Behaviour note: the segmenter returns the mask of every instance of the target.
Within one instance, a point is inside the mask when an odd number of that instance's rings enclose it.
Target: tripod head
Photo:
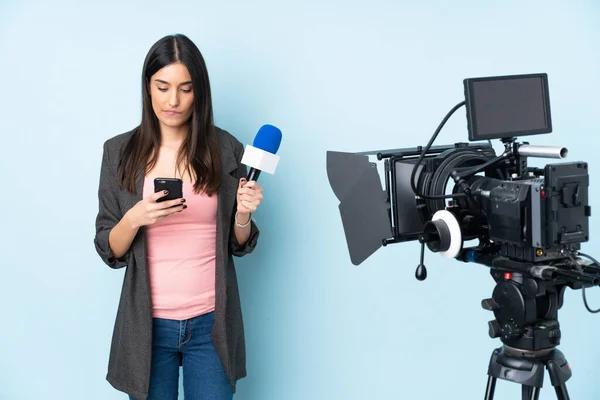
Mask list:
[[[560,344],[561,333],[558,318],[558,311],[562,306],[566,288],[585,290],[586,287],[598,286],[600,282],[600,269],[596,263],[585,263],[583,259],[569,253],[567,259],[553,263],[536,264],[514,261],[490,252],[481,252],[474,250],[465,250],[459,258],[466,262],[475,262],[489,266],[491,274],[496,284],[492,297],[482,301],[482,307],[494,313],[495,319],[489,322],[489,334],[491,338],[499,338],[503,344],[520,350],[533,352],[553,348]]]

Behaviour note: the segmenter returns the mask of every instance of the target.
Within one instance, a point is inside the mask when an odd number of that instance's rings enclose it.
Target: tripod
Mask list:
[[[570,400],[565,383],[572,375],[569,364],[561,351],[555,348],[536,352],[524,352],[504,346],[494,350],[491,357],[488,370],[488,379],[485,400],[493,400],[497,378],[508,380],[522,385],[522,400],[538,400],[544,377],[544,367],[548,370],[552,386],[555,388],[558,400]]]
[[[550,381],[556,392],[558,400],[570,400],[565,383],[573,375],[564,354],[556,348],[560,342],[561,333],[556,311],[562,307],[564,291],[568,285],[564,280],[543,280],[521,273],[491,270],[491,274],[497,282],[492,298],[483,300],[482,308],[494,312],[496,319],[489,322],[489,335],[493,338],[499,337],[504,345],[492,352],[488,368],[488,377],[485,400],[493,400],[497,379],[507,380],[522,385],[522,400],[538,400],[543,383],[545,370],[549,373]]]

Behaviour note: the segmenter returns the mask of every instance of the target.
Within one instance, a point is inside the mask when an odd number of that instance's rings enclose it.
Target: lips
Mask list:
[[[163,110],[163,113],[168,116],[177,116],[181,114],[182,113],[172,110]]]

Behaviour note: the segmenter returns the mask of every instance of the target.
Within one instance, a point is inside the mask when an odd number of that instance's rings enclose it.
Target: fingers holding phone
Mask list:
[[[142,226],[151,225],[174,213],[181,212],[187,207],[182,192],[182,180],[173,178],[155,178],[155,193],[140,201],[131,209],[127,213],[133,227],[137,229]]]
[[[188,206],[184,204],[186,200],[182,197],[178,197],[174,199],[168,199],[170,192],[167,190],[162,190],[164,191],[154,193],[154,194],[148,197],[149,211],[155,211],[162,216],[166,216],[174,213],[183,211]]]

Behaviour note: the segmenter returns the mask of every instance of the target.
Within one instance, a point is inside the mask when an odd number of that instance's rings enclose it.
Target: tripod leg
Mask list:
[[[538,387],[533,387],[531,393],[531,400],[538,400],[539,398],[540,392],[540,388]]]
[[[563,354],[559,350],[555,350],[547,363],[546,367],[549,373],[552,385],[555,389],[558,400],[569,400],[569,395],[566,386],[566,382],[572,375],[570,367]]]
[[[557,396],[558,400],[570,400],[567,390],[566,385],[565,384],[555,387],[555,389]]]
[[[496,378],[490,375],[488,378],[486,392],[485,396],[485,400],[493,400],[496,382]]]
[[[531,386],[522,385],[522,399],[525,400],[539,400],[540,388]]]

